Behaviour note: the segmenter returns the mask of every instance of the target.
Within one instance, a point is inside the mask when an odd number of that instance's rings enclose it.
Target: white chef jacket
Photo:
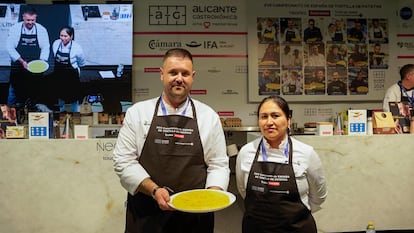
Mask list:
[[[72,40],[68,45],[64,46],[60,39],[58,39],[54,41],[52,46],[53,52],[54,57],[55,57],[61,43],[62,45],[59,50],[64,53],[68,53],[70,48],[70,60],[72,67],[79,70],[79,67],[85,66],[86,61],[85,58],[82,47],[76,41]]]
[[[398,83],[396,83],[394,84],[388,88],[385,94],[383,102],[383,111],[385,112],[389,112],[390,110],[389,106],[389,102],[400,102],[401,100],[401,93],[402,91]],[[407,91],[408,96],[409,96],[412,97],[414,93],[413,92],[414,90],[411,90]],[[404,92],[403,95],[403,96],[407,97],[407,96]]]
[[[113,153],[114,167],[115,172],[120,178],[121,184],[130,194],[134,194],[138,186],[143,180],[149,176],[146,170],[139,164],[138,159],[143,148],[152,120],[156,103],[160,97],[136,103],[127,110],[122,126],[120,130],[115,148]],[[227,191],[230,172],[224,134],[220,119],[215,111],[203,103],[199,101],[192,99],[195,106],[200,136],[204,152],[204,160],[207,165],[207,173],[206,188],[212,186],[218,186]],[[164,102],[168,115],[181,114],[186,108],[186,116],[193,118],[193,113],[191,105],[186,101],[176,110]],[[161,107],[159,107],[157,115],[163,115]]]
[[[293,168],[295,175],[299,193],[302,201],[305,206],[313,212],[321,209],[320,205],[325,201],[327,194],[326,180],[320,159],[318,155],[312,147],[299,141],[292,137],[291,136],[293,152],[292,158],[293,162]],[[236,176],[237,188],[242,197],[245,199],[247,183],[251,167],[261,140],[264,137],[260,137],[243,146],[238,154],[236,162]],[[282,141],[278,149],[272,148],[271,147],[264,138],[263,141],[266,149],[269,162],[288,163],[288,157],[285,156],[285,149],[287,145],[287,138]],[[258,161],[264,161],[260,151],[258,158]]]
[[[308,64],[306,65],[311,66],[325,66],[325,56],[323,54],[319,53],[317,54],[310,54],[308,60]]]
[[[24,25],[22,30],[23,21],[15,24],[9,29],[9,35],[6,42],[7,50],[13,62],[20,58],[20,54],[18,53],[16,49],[20,40],[20,36],[23,30],[24,33],[25,34],[32,35],[37,33],[38,42],[41,50],[39,59],[46,61],[48,60],[50,51],[50,46],[48,33],[45,27],[38,23],[36,23],[31,30],[26,29]]]

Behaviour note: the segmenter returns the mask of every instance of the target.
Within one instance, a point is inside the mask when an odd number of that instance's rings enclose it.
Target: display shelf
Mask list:
[[[259,127],[255,126],[244,126],[240,127],[223,127],[223,130],[226,131],[243,132],[260,132]]]

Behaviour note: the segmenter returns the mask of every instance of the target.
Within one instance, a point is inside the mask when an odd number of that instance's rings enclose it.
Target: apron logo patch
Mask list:
[[[280,186],[280,182],[269,181],[268,184],[270,186]]]
[[[155,139],[154,142],[156,144],[169,144],[169,140],[157,139]]]
[[[253,191],[264,192],[264,187],[252,186],[251,188]]]
[[[177,138],[184,138],[184,135],[182,134],[174,134],[174,137]]]

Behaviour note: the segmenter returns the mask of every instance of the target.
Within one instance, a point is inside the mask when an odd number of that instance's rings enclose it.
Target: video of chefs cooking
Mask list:
[[[133,4],[62,4],[44,5],[12,4],[0,3],[0,40],[6,43],[0,43],[0,104],[5,104],[16,107],[17,110],[24,109],[47,112],[79,112],[83,104],[89,104],[94,112],[103,112],[118,113],[123,112],[123,103],[130,103],[132,98],[131,87],[133,24]]]

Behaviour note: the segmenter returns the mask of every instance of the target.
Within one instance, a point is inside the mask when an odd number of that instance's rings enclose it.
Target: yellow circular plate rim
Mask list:
[[[192,190],[188,190],[173,194],[170,198],[170,200],[168,203],[171,207],[175,209],[183,212],[194,213],[205,213],[212,212],[224,209],[228,207],[234,203],[236,199],[236,196],[233,194],[229,192],[220,190],[208,189],[194,189]],[[173,200],[178,196],[191,192],[199,192],[201,191],[205,191],[218,192],[224,194],[229,197],[229,202],[227,205],[214,208],[198,210],[186,209],[177,207],[172,204]]]
[[[28,70],[33,73],[42,73],[46,71],[47,69],[48,71],[49,65],[46,61],[42,60],[32,60],[34,61],[30,61],[28,64]],[[30,70],[30,65],[36,62],[39,62],[44,64],[46,65],[44,70],[37,72]]]

